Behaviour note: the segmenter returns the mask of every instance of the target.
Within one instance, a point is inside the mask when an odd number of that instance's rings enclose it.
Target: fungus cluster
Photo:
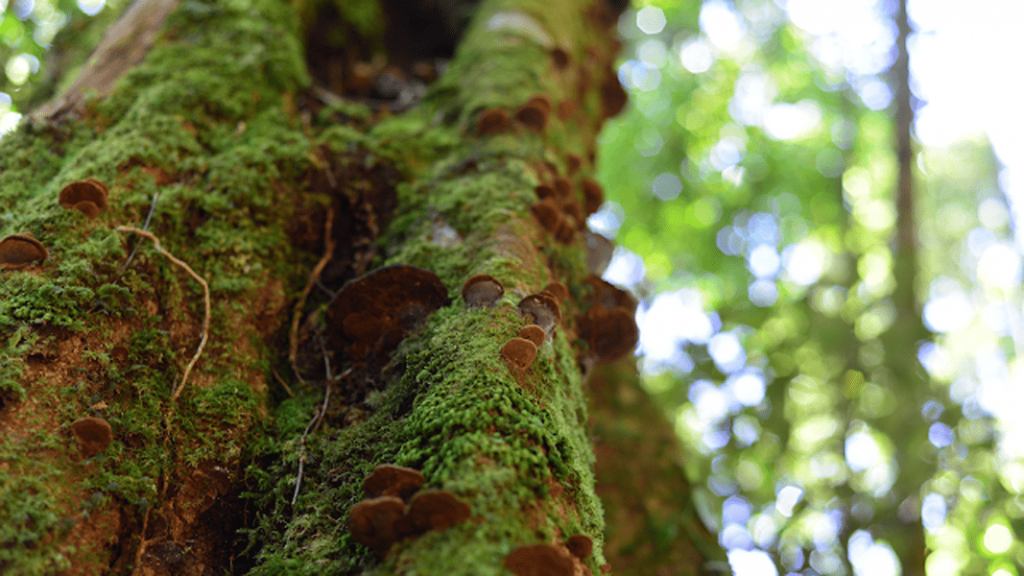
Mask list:
[[[89,219],[93,219],[106,208],[109,190],[105,183],[95,178],[86,178],[86,179],[69,183],[61,191],[59,195],[59,204],[63,207],[81,212]]]
[[[44,245],[34,238],[31,234],[12,234],[0,239],[0,269],[7,269],[14,270],[23,268],[35,262],[43,262],[48,256],[48,252]]]
[[[105,450],[112,441],[112,433],[110,424],[104,419],[92,417],[86,417],[74,421],[71,425],[71,431],[76,439],[80,454],[85,458],[89,458]]]
[[[569,293],[563,284],[555,282],[547,286],[545,290],[529,295],[522,299],[518,306],[519,313],[527,320],[528,324],[519,330],[518,335],[507,341],[501,348],[501,354],[514,369],[521,370],[528,368],[537,357],[539,347],[551,336],[561,320],[560,303]]]
[[[595,289],[589,299],[591,304],[585,313],[576,317],[579,336],[588,343],[588,360],[598,364],[611,363],[629,354],[636,346],[639,336],[638,328],[634,320],[637,303],[631,294],[614,286],[595,276],[590,276],[584,281]]]
[[[422,475],[414,469],[393,465],[380,465],[364,480],[363,489],[366,498],[351,509],[349,515],[349,530],[356,541],[369,547],[380,557],[384,556],[393,543],[407,537],[420,535],[430,530],[443,531],[469,518],[472,513],[467,503],[458,500],[452,493],[442,490],[420,490],[425,481]]]
[[[589,178],[582,179],[579,184],[583,201],[582,206],[576,196],[573,180],[565,176],[557,176],[549,181],[543,181],[534,188],[539,201],[531,207],[531,211],[543,228],[549,232],[561,243],[569,245],[576,237],[577,233],[586,230],[586,219],[599,209],[604,200],[602,188],[597,182]],[[577,156],[571,154],[566,166],[571,173],[578,171],[583,161]]]
[[[549,117],[552,111],[552,104],[550,98],[543,94],[536,94],[514,110],[511,116],[507,110],[497,107],[484,109],[477,115],[476,132],[478,136],[491,136],[507,132],[516,124],[532,132],[539,133],[544,131],[547,127]]]
[[[344,352],[355,361],[373,361],[385,358],[413,330],[417,327],[434,311],[448,304],[447,290],[436,274],[428,270],[405,264],[397,264],[379,268],[346,283],[331,302],[327,311],[327,323],[329,331],[329,342],[334,352]]]

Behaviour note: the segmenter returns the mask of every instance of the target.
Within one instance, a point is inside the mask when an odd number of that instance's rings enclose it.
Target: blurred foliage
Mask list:
[[[0,76],[0,121],[7,112],[22,114],[49,98],[58,88],[58,82],[68,83],[74,79],[74,70],[83,63],[89,52],[89,48],[98,44],[104,31],[117,17],[128,2],[124,0],[0,0],[0,64],[3,72]]]
[[[986,141],[971,141],[917,154],[915,221],[918,228],[918,266],[896,275],[897,162],[887,74],[895,32],[886,5],[874,5],[876,41],[847,54],[840,35],[813,36],[793,24],[780,4],[767,0],[687,2],[643,1],[619,23],[627,42],[619,71],[633,106],[603,131],[599,164],[610,201],[590,223],[624,247],[606,275],[647,297],[639,316],[646,387],[676,420],[678,432],[691,448],[690,475],[702,483],[706,520],[719,534],[739,574],[762,574],[769,555],[779,573],[830,574],[927,574],[989,573],[1024,562],[1024,548],[1012,535],[1024,516],[1019,448],[1009,449],[1007,423],[985,405],[982,383],[1010,385],[1020,336],[1019,254],[1012,243],[1007,206],[995,180],[999,167]],[[917,292],[918,309],[900,311],[893,300],[899,277]],[[1003,526],[1009,529],[1008,544],[993,544]]]

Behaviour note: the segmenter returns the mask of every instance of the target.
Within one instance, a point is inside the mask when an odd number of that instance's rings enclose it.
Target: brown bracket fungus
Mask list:
[[[521,300],[518,306],[520,313],[530,321],[544,329],[545,333],[551,335],[561,319],[561,314],[558,303],[552,295],[544,292],[539,292],[528,296]]]
[[[633,313],[625,308],[616,308],[608,310],[599,305],[595,305],[585,314],[576,318],[580,337],[587,342],[594,361],[598,364],[605,364],[613,362],[627,355],[632,352],[639,340],[639,334]]]
[[[415,469],[389,464],[384,464],[376,467],[371,475],[364,480],[362,487],[364,494],[367,498],[377,498],[383,496],[397,497],[407,501],[425,482],[424,477]]]
[[[468,308],[474,308],[493,307],[504,294],[504,290],[502,284],[497,280],[491,276],[483,274],[473,276],[466,281],[462,289],[462,296]]]
[[[572,180],[564,176],[559,176],[554,179],[553,184],[556,191],[561,198],[565,199],[571,196],[573,188],[573,184]]]
[[[535,192],[539,199],[543,200],[547,198],[556,198],[556,192],[552,184],[546,183],[539,183],[535,188]]]
[[[587,178],[581,181],[581,186],[584,196],[584,208],[585,212],[588,217],[597,211],[604,202],[604,195],[603,190],[599,183],[592,179]]]
[[[105,420],[93,417],[86,417],[75,421],[71,425],[71,432],[75,436],[80,454],[85,458],[89,458],[103,451],[112,442],[112,433],[110,424]]]
[[[635,314],[638,304],[636,298],[629,292],[619,288],[597,276],[592,275],[584,279],[583,282],[593,287],[594,291],[590,297],[590,301],[607,309],[620,308],[624,308],[628,310],[630,314]]]
[[[532,97],[524,104],[517,109],[514,115],[515,120],[522,124],[528,129],[534,132],[540,132],[546,129],[547,125],[548,117],[551,111],[551,104],[549,99],[543,95],[537,95]]]
[[[449,303],[446,288],[434,272],[409,265],[397,264],[379,268],[346,283],[332,301],[327,311],[330,345],[335,353],[346,351],[350,358],[359,361],[381,359],[392,352],[404,337],[419,325],[435,310]]]
[[[589,536],[582,534],[577,534],[568,538],[566,545],[572,555],[581,559],[586,559],[592,554],[593,548],[593,541]]]
[[[397,528],[398,523],[405,513],[405,503],[399,498],[391,496],[383,496],[377,498],[364,500],[353,506],[349,514],[349,529],[354,540],[371,548],[382,558],[390,546],[400,538]]]
[[[519,338],[527,340],[533,343],[538,348],[542,345],[546,338],[546,334],[543,328],[534,324],[530,324],[519,330],[518,334]]]
[[[586,262],[588,270],[592,276],[601,276],[607,268],[612,258],[614,251],[614,245],[611,240],[599,234],[587,231],[584,234],[586,246]]]
[[[477,134],[481,136],[489,136],[498,134],[507,131],[511,125],[511,119],[507,111],[501,108],[489,108],[480,113],[477,123]]]
[[[551,57],[556,69],[563,70],[568,67],[570,61],[570,57],[567,51],[559,47],[555,47],[550,53]]]
[[[442,490],[425,490],[416,494],[409,503],[409,509],[406,515],[400,523],[400,531],[404,534],[421,534],[430,530],[443,531],[470,518],[471,510],[468,504],[455,497],[452,493]]]
[[[91,219],[95,217],[106,208],[109,190],[105,183],[95,178],[88,178],[84,180],[68,183],[61,191],[59,197],[59,204],[64,207],[79,211]]]
[[[515,576],[573,576],[575,572],[573,560],[559,552],[555,547],[544,544],[523,546],[516,549],[505,558],[504,563],[507,569],[511,571]]]
[[[501,351],[502,356],[508,360],[512,366],[519,370],[523,370],[529,367],[536,358],[538,353],[537,346],[532,341],[519,337],[513,337],[502,346]]]
[[[547,292],[553,296],[558,303],[563,302],[568,298],[569,294],[568,288],[560,282],[554,281],[556,282],[549,283],[542,291]]]
[[[565,219],[560,212],[554,198],[549,197],[544,199],[540,202],[531,206],[531,211],[543,228],[553,234],[558,230],[559,226]]]
[[[569,153],[566,158],[566,162],[567,172],[570,174],[574,174],[582,169],[583,162],[582,158],[578,154]]]
[[[25,234],[11,234],[0,240],[0,269],[9,269],[13,270],[22,268],[34,262],[42,262],[49,256],[46,248],[30,234]]]

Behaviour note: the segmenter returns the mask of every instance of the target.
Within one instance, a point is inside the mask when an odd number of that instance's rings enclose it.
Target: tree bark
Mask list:
[[[580,212],[590,201],[579,186],[592,171],[594,140],[601,121],[623,103],[613,70],[615,14],[602,2],[483,2],[447,70],[416,105],[400,115],[311,90],[299,14],[291,4],[274,0],[197,0],[173,9],[145,57],[125,72],[88,74],[72,91],[0,143],[0,203],[4,233],[32,233],[49,251],[48,259],[0,272],[0,326],[7,346],[1,350],[0,572],[25,574],[308,574],[503,574],[517,549],[542,543],[577,575],[606,572],[602,507],[596,493],[582,379],[595,351],[581,339],[576,318],[592,305],[595,285],[587,282]],[[470,519],[368,548],[349,529],[349,510],[365,499],[362,482],[381,463],[419,469],[429,489],[444,489],[469,506]],[[447,302],[433,313],[419,305],[403,307],[396,323],[360,348],[331,313],[346,281],[390,265],[412,265],[436,273]],[[502,348],[531,319],[518,304],[555,280],[569,287],[560,320],[527,367],[519,366]],[[538,185],[560,177],[571,183],[557,236],[531,215]],[[57,202],[64,186],[91,178],[110,188],[105,209],[95,218]],[[555,108],[542,123],[524,112],[502,130],[490,134],[479,124],[483,110],[501,109],[513,114],[538,93]],[[475,274],[489,274],[504,284],[504,296],[492,307],[468,308],[459,289]],[[114,440],[97,451],[78,425],[86,417],[108,422]],[[571,555],[567,542],[577,534],[593,539],[592,555]],[[141,34],[129,34],[129,45],[149,46]],[[83,85],[98,92],[81,100]]]

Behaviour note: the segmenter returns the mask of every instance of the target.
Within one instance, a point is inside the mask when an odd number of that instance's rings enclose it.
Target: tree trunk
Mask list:
[[[597,499],[583,385],[585,367],[609,359],[608,340],[635,338],[635,325],[616,325],[602,338],[598,311],[614,316],[617,304],[599,301],[612,292],[586,274],[582,221],[600,200],[592,183],[594,139],[601,122],[625,101],[613,71],[615,13],[603,2],[483,2],[446,71],[422,98],[402,70],[393,100],[344,100],[310,84],[310,72],[359,97],[365,77],[344,57],[385,44],[414,64],[425,37],[388,37],[373,23],[397,18],[372,2],[297,7],[277,0],[198,0],[174,8],[144,60],[97,85],[85,79],[0,143],[0,199],[3,233],[33,234],[49,256],[23,266],[24,250],[0,271],[0,324],[6,345],[0,353],[0,572],[23,574],[357,574],[501,574],[533,555],[576,575],[606,572],[601,501]],[[397,504],[398,524],[375,517],[370,535],[350,528],[349,511],[366,498],[362,482],[381,463],[418,469],[427,485]],[[505,346],[527,323],[544,321],[523,302],[555,281],[568,287],[557,324],[548,329],[532,363]],[[462,296],[464,281],[485,273],[504,284],[504,295],[490,307]],[[469,508],[468,520],[435,511],[420,522],[413,512],[440,488]],[[430,280],[432,270],[436,308],[403,297]],[[345,37],[332,55],[319,34],[334,21]],[[538,209],[547,182],[570,185]],[[454,2],[445,15],[458,24],[466,7]],[[682,572],[700,572],[704,561],[696,554]],[[127,34],[123,44],[147,44],[143,34]],[[108,187],[106,200],[77,195]],[[81,98],[80,86],[91,86],[103,95]],[[580,553],[583,537],[593,540],[593,554]],[[22,248],[32,242],[21,235],[7,242]],[[323,48],[318,55],[303,53],[303,45]],[[306,58],[326,64],[307,71]]]

